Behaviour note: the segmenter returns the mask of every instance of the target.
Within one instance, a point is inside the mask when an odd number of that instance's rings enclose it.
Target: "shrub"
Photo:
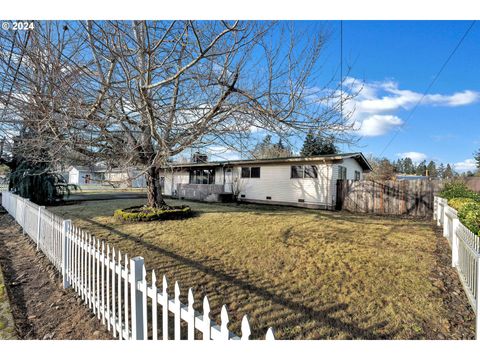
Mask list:
[[[457,211],[461,209],[464,206],[468,204],[475,203],[475,200],[474,200],[470,198],[453,198],[449,200],[448,201],[448,205],[457,210]]]
[[[464,182],[456,180],[445,184],[443,190],[439,194],[440,196],[449,200],[455,198],[467,198],[472,199],[476,201],[480,201],[480,194],[473,191],[468,188]]]
[[[114,217],[121,220],[126,221],[133,221],[131,222],[162,220],[173,220],[184,219],[192,216],[193,212],[190,207],[186,206],[173,207],[172,209],[158,209],[149,207],[141,206],[137,206],[128,208],[116,210],[114,213]]]
[[[458,216],[461,222],[469,229],[474,233],[480,236],[480,202],[470,202],[461,207],[458,212]]]

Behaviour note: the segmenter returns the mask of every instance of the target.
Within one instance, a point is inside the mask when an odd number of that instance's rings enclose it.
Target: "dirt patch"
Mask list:
[[[436,262],[436,266],[431,275],[431,279],[434,284],[439,290],[442,299],[447,310],[444,315],[448,323],[446,331],[450,334],[448,339],[475,339],[475,314],[469,303],[459,278],[459,276],[455,268],[451,267],[451,249],[446,238],[443,237],[441,228],[435,226],[436,246],[435,254]],[[441,333],[431,334],[427,338],[434,338],[445,339],[446,337]]]
[[[9,215],[0,212],[0,264],[3,270],[7,293],[10,299],[17,335],[21,339],[113,339],[98,319],[87,307],[83,305],[73,291],[62,289],[61,279],[49,261],[41,252],[37,252],[35,246],[27,236],[22,234],[22,230]]]

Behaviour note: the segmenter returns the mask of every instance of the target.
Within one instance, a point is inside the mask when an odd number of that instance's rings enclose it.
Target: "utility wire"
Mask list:
[[[341,119],[343,119],[343,20],[340,20],[340,111]]]
[[[467,36],[477,21],[475,19],[469,26],[466,30],[461,38],[455,47],[451,52],[435,76],[429,84],[423,93],[421,97],[414,107],[408,115],[401,127],[397,128],[397,131],[393,135],[389,142],[386,145],[378,157],[381,157],[387,149],[393,142],[397,136],[401,128],[405,126],[406,124],[411,118],[416,110],[432,87],[448,64]]]

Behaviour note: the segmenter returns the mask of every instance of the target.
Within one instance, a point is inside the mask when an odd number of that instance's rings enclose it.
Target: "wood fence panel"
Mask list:
[[[360,181],[348,180],[339,180],[337,184],[337,210],[345,210],[353,212],[378,214],[387,215],[406,215],[414,217],[419,217],[432,216],[434,205],[434,195],[438,192],[441,187],[441,181],[435,180],[388,181],[383,182],[379,182],[364,180]]]

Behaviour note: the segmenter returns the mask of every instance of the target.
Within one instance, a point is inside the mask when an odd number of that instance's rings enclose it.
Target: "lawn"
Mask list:
[[[198,214],[188,220],[141,223],[123,223],[111,217],[115,209],[142,204],[144,199],[133,200],[89,201],[80,204],[50,208],[56,212],[131,256],[144,256],[148,272],[155,268],[156,274],[166,274],[173,290],[173,281],[178,280],[183,294],[192,286],[199,307],[203,295],[208,295],[214,318],[219,322],[220,305],[226,304],[231,316],[231,330],[240,334],[240,319],[245,314],[249,314],[254,338],[262,338],[270,325],[279,339],[401,339],[434,338],[439,333],[448,338],[447,308],[431,275],[436,272],[435,236],[431,223],[426,221],[355,215],[314,210],[254,205],[240,205],[188,203]],[[171,204],[179,205],[179,201],[169,200]]]

